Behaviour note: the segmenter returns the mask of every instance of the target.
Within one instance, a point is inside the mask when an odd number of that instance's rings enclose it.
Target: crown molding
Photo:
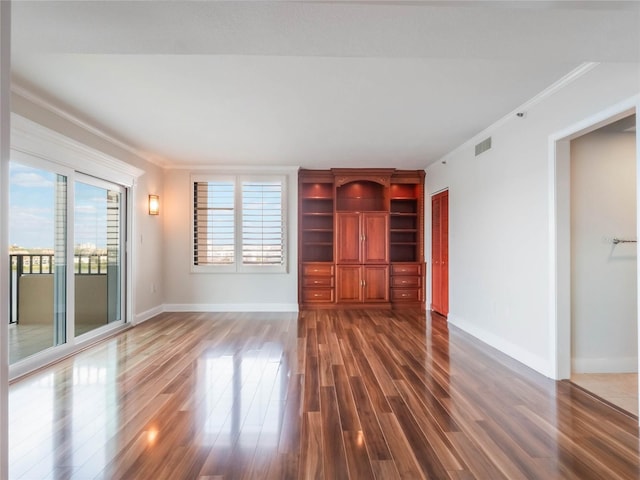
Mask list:
[[[11,93],[18,96],[43,109],[79,127],[95,136],[148,162],[162,168],[167,168],[168,162],[152,158],[146,153],[134,147],[127,143],[112,136],[82,120],[77,117],[26,88],[20,85],[13,83],[11,86]]]
[[[521,113],[525,113],[534,106],[567,86],[599,65],[599,62],[585,62],[554,83],[549,86],[535,96],[495,122],[454,149],[438,159],[430,163],[430,165],[440,162],[445,162],[460,151],[472,146],[483,140],[493,132],[506,123],[513,120]]]
[[[135,184],[138,177],[144,174],[144,170],[92,148],[15,113],[11,113],[11,151],[54,162],[77,171],[91,175],[98,176],[122,185],[131,186]]]
[[[204,165],[200,164],[192,165],[181,165],[170,165],[164,168],[171,170],[182,170],[196,172],[204,174],[210,173],[221,174],[230,174],[235,175],[245,173],[255,174],[259,173],[270,174],[296,174],[300,168],[299,166],[286,166],[238,165]]]

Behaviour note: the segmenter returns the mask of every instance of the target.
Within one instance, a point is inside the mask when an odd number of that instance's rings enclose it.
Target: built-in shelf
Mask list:
[[[418,217],[419,205],[418,191],[414,185],[391,185],[390,212],[390,253],[392,262],[409,262],[418,261],[419,257],[418,247],[419,243],[418,227],[419,223]]]
[[[301,198],[300,206],[301,214],[301,240],[300,245],[302,262],[333,262],[333,219],[334,215],[333,182],[310,182],[300,184]]]
[[[388,307],[424,307],[424,218],[424,171],[416,170],[335,168],[328,170],[313,170],[301,169],[298,177],[299,261],[299,301],[302,308],[345,308],[365,305]]]

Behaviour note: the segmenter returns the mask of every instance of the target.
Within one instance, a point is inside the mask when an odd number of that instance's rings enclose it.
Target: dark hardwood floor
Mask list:
[[[605,404],[568,382],[551,381],[437,319],[408,311],[350,311],[308,311],[298,314],[179,313],[164,314],[10,386],[10,479],[374,479],[635,479],[640,478],[638,420]]]

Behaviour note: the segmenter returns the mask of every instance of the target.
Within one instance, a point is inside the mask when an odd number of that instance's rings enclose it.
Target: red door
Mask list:
[[[431,310],[446,316],[448,313],[448,210],[448,190],[432,196],[432,297]]]

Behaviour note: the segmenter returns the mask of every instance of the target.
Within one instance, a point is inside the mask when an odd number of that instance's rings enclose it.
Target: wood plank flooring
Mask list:
[[[163,314],[79,354],[10,385],[10,479],[415,479],[640,479],[638,420],[610,407],[569,383],[549,380],[442,322],[415,312],[353,311],[308,311],[298,314],[181,313]]]

